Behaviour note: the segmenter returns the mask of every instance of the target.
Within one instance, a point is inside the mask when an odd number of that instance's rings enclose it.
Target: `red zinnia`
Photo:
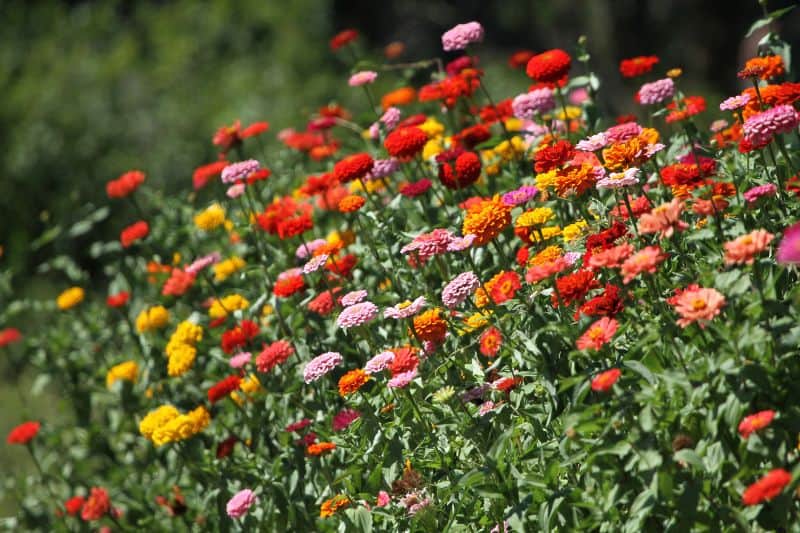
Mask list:
[[[454,149],[443,153],[436,157],[438,163],[440,161],[439,172],[440,179],[445,186],[450,189],[459,189],[464,188],[476,182],[480,176],[481,172],[481,161],[477,154],[473,152],[463,152],[459,154],[454,154]],[[455,163],[452,165],[448,159],[455,155]]]
[[[32,440],[38,433],[41,425],[39,421],[27,421],[17,426],[10,431],[7,437],[7,444],[26,444]]]
[[[235,445],[238,441],[238,437],[232,436],[218,443],[216,450],[216,455],[217,459],[221,459],[227,457],[234,451]]]
[[[571,65],[571,58],[568,53],[560,49],[553,49],[531,57],[526,68],[526,72],[528,76],[537,81],[544,83],[558,83],[566,77]]]
[[[420,362],[416,348],[409,346],[397,348],[391,350],[394,354],[394,358],[388,367],[392,376],[413,370],[417,368]]]
[[[85,498],[81,496],[75,496],[64,502],[64,507],[68,515],[74,516],[78,514],[81,510],[85,502]]]
[[[108,493],[105,489],[97,487],[92,487],[89,497],[86,500],[82,507],[81,518],[85,521],[89,521],[98,520],[108,513],[110,509],[110,499]]]
[[[264,121],[260,122],[257,122],[250,125],[244,129],[239,133],[239,137],[243,139],[255,136],[265,132],[269,129],[269,123]]]
[[[333,174],[336,179],[343,183],[358,179],[365,177],[367,173],[371,171],[374,163],[373,159],[369,154],[363,153],[357,153],[349,156],[336,163],[333,170]]]
[[[596,392],[605,392],[611,389],[621,375],[621,371],[617,368],[613,368],[597,375],[591,382],[591,389]]]
[[[328,261],[325,266],[325,269],[342,277],[347,277],[351,273],[357,262],[357,257],[352,254],[348,254],[342,257],[338,257],[333,260]]]
[[[787,484],[791,483],[791,473],[781,468],[772,470],[745,490],[742,496],[742,503],[747,506],[754,505],[773,499],[781,493]]]
[[[302,213],[297,216],[282,220],[277,223],[277,231],[280,239],[287,239],[301,234],[313,228],[313,222],[311,216],[307,213]]]
[[[219,381],[208,390],[208,399],[212,404],[224,398],[232,392],[237,390],[239,388],[241,380],[239,376],[235,375],[231,375]]]
[[[114,308],[118,308],[124,306],[128,302],[130,295],[127,291],[121,291],[121,292],[108,296],[106,302],[108,306]]]
[[[292,345],[288,341],[280,339],[267,346],[265,345],[261,353],[256,358],[256,365],[259,372],[267,373],[280,364],[284,363],[294,352]]]
[[[535,54],[533,51],[527,50],[520,50],[515,52],[509,57],[508,62],[509,66],[514,69],[520,69],[524,68]]]
[[[467,149],[472,149],[477,145],[491,138],[491,133],[488,127],[483,124],[477,124],[466,128],[452,137],[452,140],[455,145],[462,145]]]
[[[345,29],[334,36],[329,42],[330,48],[335,51],[350,43],[354,41],[358,38],[359,34],[357,30],[353,29]]]
[[[221,344],[223,351],[227,354],[231,354],[238,348],[243,347],[259,333],[259,328],[257,324],[250,320],[244,319],[240,324],[229,330],[223,332],[221,339]]]
[[[0,331],[0,347],[3,347],[19,341],[23,338],[19,330],[15,328],[6,328]]]
[[[342,289],[339,287],[334,287],[333,293],[329,290],[322,292],[309,302],[307,306],[309,310],[321,316],[325,316],[333,310],[335,303],[333,297],[333,295]]]
[[[211,179],[219,176],[224,168],[230,163],[228,161],[223,159],[212,163],[206,164],[196,168],[193,173],[192,180],[194,189],[198,190],[206,186]]]
[[[776,413],[774,410],[765,410],[745,417],[740,423],[738,427],[738,430],[742,438],[747,439],[751,433],[769,426],[774,418]]]
[[[628,78],[637,77],[652,71],[654,65],[659,62],[659,58],[656,56],[639,56],[629,59],[624,59],[620,62],[619,69],[623,77]]]
[[[495,280],[489,292],[491,297],[495,304],[501,304],[513,298],[517,290],[521,289],[521,277],[515,272],[509,271],[504,273]]]
[[[566,140],[560,140],[555,143],[541,148],[534,155],[536,173],[544,173],[554,169],[560,168],[575,156],[575,150],[572,144]]]
[[[553,293],[551,297],[553,307],[559,307],[559,294],[562,300],[560,303],[567,307],[576,302],[582,302],[589,290],[597,286],[597,282],[594,278],[594,272],[587,270],[582,270],[557,278],[555,282],[558,291]]]
[[[402,160],[407,160],[412,158],[422,150],[428,141],[428,135],[418,127],[412,126],[396,129],[389,134],[384,141],[384,146],[390,155]]]
[[[289,276],[283,279],[277,280],[273,288],[273,293],[280,298],[285,298],[290,296],[305,289],[306,286],[302,275],[298,275],[296,276]]]
[[[191,288],[196,278],[196,274],[187,272],[180,268],[174,268],[171,273],[170,278],[167,279],[162,289],[162,295],[167,296],[175,296],[177,297],[182,295]]]
[[[620,289],[615,285],[607,283],[603,294],[592,298],[579,307],[575,314],[576,321],[582,313],[588,316],[604,316],[613,317],[622,311],[624,307],[620,293]]]
[[[432,185],[431,180],[424,178],[414,182],[410,182],[403,185],[398,189],[401,195],[412,198],[422,195],[430,189]]]
[[[106,186],[106,191],[109,198],[121,198],[126,197],[134,192],[145,180],[145,175],[142,171],[134,170],[125,173],[115,180],[109,181]]]
[[[120,240],[123,247],[126,248],[130,246],[137,241],[146,237],[149,233],[149,226],[147,222],[140,220],[122,230],[120,236]]]

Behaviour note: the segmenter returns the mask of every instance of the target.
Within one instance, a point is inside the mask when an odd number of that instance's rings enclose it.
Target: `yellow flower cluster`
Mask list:
[[[379,179],[372,179],[364,181],[364,185],[366,185],[366,193],[373,193],[378,192],[384,189],[385,187],[383,180]],[[365,189],[363,188],[361,180],[354,180],[350,182],[349,187],[350,192],[353,193],[361,192]]]
[[[262,390],[261,384],[257,377],[254,373],[250,373],[247,377],[241,380],[239,388],[247,397],[244,397],[236,392],[232,392],[230,396],[237,404],[242,405],[247,398],[256,394]]]
[[[214,265],[213,269],[215,276],[215,281],[220,282],[225,280],[232,275],[245,267],[246,263],[241,257],[233,256]]]
[[[62,292],[57,298],[56,301],[57,305],[60,310],[66,310],[75,307],[83,301],[84,297],[84,290],[79,287],[72,287]]]
[[[429,138],[434,138],[441,137],[445,131],[445,126],[434,118],[429,117],[421,124],[417,126],[421,130],[428,135]]]
[[[557,171],[554,169],[545,173],[541,173],[536,175],[535,179],[536,187],[541,191],[545,191],[548,189],[555,187],[558,179]]]
[[[540,207],[522,213],[517,219],[515,223],[515,228],[529,228],[537,226],[541,226],[545,224],[554,217],[554,213],[552,209],[548,207]]]
[[[558,226],[547,226],[537,230],[531,232],[529,237],[531,242],[538,242],[543,239],[545,241],[557,236],[561,235],[562,229]],[[540,234],[540,230],[541,232],[541,237]]]
[[[225,217],[226,213],[223,207],[215,203],[199,213],[194,218],[195,225],[200,229],[206,231],[211,231],[223,225],[226,221]]]
[[[489,318],[492,314],[492,311],[484,311],[483,313],[477,312],[469,316],[464,319],[462,328],[459,332],[460,335],[466,334],[483,327],[489,323]]]
[[[170,442],[185,440],[205,429],[210,424],[210,414],[202,405],[184,415],[171,405],[164,405],[148,413],[140,423],[139,428],[141,434],[157,446],[161,446]]]
[[[566,115],[569,120],[573,120],[581,117],[582,111],[580,107],[572,106],[566,106]],[[556,113],[556,118],[560,120],[565,120],[565,114],[563,108]]]
[[[444,151],[444,146],[441,139],[432,139],[427,142],[423,148],[422,155],[423,159],[427,161]]]
[[[510,161],[517,159],[525,153],[526,147],[523,139],[519,136],[515,136],[508,140],[504,140],[491,149],[483,150],[481,154],[487,175],[495,175],[499,173],[502,165]]]
[[[160,305],[147,308],[140,312],[136,319],[136,328],[139,333],[143,333],[159,329],[165,327],[169,321],[170,316],[169,311],[164,307]]]
[[[249,301],[239,294],[234,294],[223,297],[222,299],[215,299],[209,309],[209,315],[211,319],[218,319],[228,316],[228,314],[238,310],[242,310],[249,307]]]
[[[181,376],[192,367],[196,357],[196,344],[202,340],[203,332],[201,327],[189,321],[183,321],[178,326],[171,336],[165,350],[168,359],[168,363],[167,367],[169,376],[174,377]]]
[[[130,361],[126,361],[116,365],[109,369],[106,376],[106,383],[108,388],[111,389],[116,381],[120,380],[123,381],[128,381],[133,383],[137,380],[138,372],[138,365],[135,361],[131,360]]]
[[[563,255],[563,249],[558,246],[553,245],[549,245],[539,252],[528,261],[528,266],[533,266],[546,264],[554,261]]]
[[[355,233],[351,230],[347,230],[345,231],[333,231],[326,237],[326,241],[332,246],[340,244],[344,247],[353,244],[355,241]]]

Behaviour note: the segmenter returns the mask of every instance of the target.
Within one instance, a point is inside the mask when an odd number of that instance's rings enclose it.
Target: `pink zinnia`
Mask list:
[[[653,82],[644,84],[637,93],[639,102],[644,105],[651,105],[661,103],[671,98],[674,94],[675,88],[672,78],[665,78]]]
[[[389,494],[385,491],[381,490],[378,494],[376,504],[377,507],[385,507],[391,502],[391,498]]]
[[[329,257],[327,254],[321,254],[314,257],[307,262],[302,268],[302,272],[307,275],[315,272],[325,265]]]
[[[389,367],[390,364],[394,361],[395,355],[392,351],[384,351],[371,358],[364,366],[364,371],[368,374],[374,374],[382,371]]]
[[[373,83],[377,77],[377,72],[371,71],[359,71],[354,74],[349,78],[348,82],[349,86],[354,87],[362,86],[364,85]]]
[[[303,372],[305,384],[308,384],[317,380],[327,374],[335,367],[339,365],[343,362],[343,358],[341,354],[337,352],[326,352],[316,357],[306,364]]]
[[[462,251],[470,247],[473,243],[477,236],[473,234],[468,234],[462,237],[456,237],[455,235],[447,246],[447,252],[455,252]]]
[[[353,409],[345,408],[337,413],[333,418],[332,423],[332,428],[335,433],[345,429],[361,416],[361,413]]]
[[[621,272],[624,277],[623,282],[627,284],[642,272],[655,273],[658,265],[665,260],[667,256],[658,245],[648,246],[640,250],[626,260],[621,266]]]
[[[743,94],[731,97],[730,97],[720,103],[719,108],[723,111],[734,111],[745,107],[751,98],[749,94]]]
[[[229,198],[233,199],[239,197],[244,193],[245,189],[245,183],[237,183],[231,186],[227,189],[226,194]]]
[[[471,271],[467,271],[458,275],[444,287],[442,294],[442,301],[447,308],[453,309],[465,301],[480,285],[480,281],[476,275]]]
[[[599,350],[612,339],[618,328],[619,323],[615,319],[607,317],[603,317],[592,324],[578,340],[576,344],[578,349],[582,350],[586,350],[590,349]]]
[[[298,259],[305,259],[309,257],[313,252],[321,246],[322,246],[328,243],[325,239],[315,239],[308,243],[300,244],[296,250],[295,255]]]
[[[755,255],[764,251],[768,248],[769,243],[774,239],[774,235],[763,229],[758,229],[724,244],[725,253],[724,258],[726,265],[741,264],[753,264]]]
[[[260,168],[260,163],[254,159],[233,163],[227,166],[222,170],[221,177],[222,182],[226,184],[235,184],[237,181],[246,179],[251,174],[259,170]]]
[[[348,329],[352,327],[359,326],[371,321],[377,317],[379,313],[378,307],[373,303],[369,301],[364,301],[345,308],[337,318],[336,322],[339,327],[343,329]]]
[[[699,287],[686,289],[674,297],[667,300],[675,307],[675,311],[682,317],[676,322],[680,327],[684,328],[696,321],[701,328],[705,328],[705,322],[710,320],[720,314],[721,308],[725,305],[726,301],[725,297],[715,289],[711,288],[706,288]]]
[[[481,404],[479,408],[479,416],[484,416],[489,413],[495,408],[495,404],[493,401],[489,400]]]
[[[184,270],[188,273],[195,274],[208,267],[219,262],[221,259],[221,254],[218,252],[213,252],[213,253],[203,256],[197,259],[187,267]]]
[[[783,237],[778,247],[776,254],[776,261],[781,264],[800,264],[800,221],[785,230]]]
[[[659,233],[662,238],[668,238],[672,236],[675,230],[682,231],[689,227],[688,224],[680,220],[680,216],[683,211],[684,206],[680,199],[676,198],[670,202],[663,204],[655,208],[649,213],[642,214],[638,222],[638,226],[639,232],[644,234],[655,233]]]
[[[525,278],[526,282],[532,284],[555,275],[561,272],[570,266],[570,264],[565,258],[557,258],[556,260],[540,265],[536,265],[529,268],[526,273]]]
[[[389,176],[399,169],[399,160],[392,158],[387,159],[376,159],[373,164],[372,168],[366,177],[369,179],[377,179]]]
[[[631,167],[622,172],[618,172],[607,174],[596,182],[596,187],[599,189],[613,189],[631,186],[639,183],[638,175],[640,172],[639,168]]]
[[[448,252],[448,245],[454,240],[454,236],[449,230],[438,228],[428,233],[421,234],[414,238],[412,242],[400,249],[401,253],[406,254],[410,253],[414,256],[418,255],[420,260],[424,262],[431,257]]]
[[[366,298],[368,294],[366,290],[355,290],[357,291],[352,291],[344,295],[341,299],[341,304],[344,306],[349,306],[353,305],[362,301]]]
[[[601,132],[578,142],[575,147],[577,150],[589,152],[595,152],[606,147],[609,141],[605,132]],[[629,123],[632,124],[636,123]]]
[[[391,378],[387,384],[387,387],[392,388],[404,388],[413,381],[414,378],[417,377],[417,368],[412,369],[412,370],[396,374]]]
[[[252,356],[251,352],[242,352],[235,355],[229,359],[229,365],[233,368],[240,368],[246,365],[251,360]]]
[[[743,193],[743,197],[748,204],[754,204],[759,198],[776,195],[777,190],[777,186],[770,183],[753,187]]]
[[[638,136],[642,132],[643,128],[635,122],[627,122],[625,123],[613,126],[607,129],[605,133],[607,144],[617,143],[626,141]]]
[[[770,142],[775,135],[790,132],[798,127],[800,120],[800,114],[790,105],[779,105],[752,116],[745,120],[743,127],[744,138],[754,146],[763,146]]]
[[[462,24],[458,24],[443,34],[441,39],[444,51],[450,51],[463,50],[469,45],[483,40],[484,34],[484,30],[481,24],[474,21]]]
[[[249,509],[258,499],[254,492],[249,489],[245,489],[238,492],[227,502],[226,509],[227,514],[232,518],[239,518],[245,515]]]
[[[555,101],[553,95],[553,91],[549,88],[545,87],[521,94],[515,97],[512,102],[512,108],[514,116],[520,119],[531,120],[538,114],[546,113],[555,108]]]
[[[399,320],[412,317],[421,311],[427,303],[425,296],[418,296],[413,302],[405,301],[384,310],[384,318],[391,318]]]

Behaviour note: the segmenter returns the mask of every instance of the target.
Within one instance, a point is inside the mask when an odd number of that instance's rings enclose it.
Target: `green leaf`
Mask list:
[[[752,24],[745,36],[745,39],[749,38],[754,33],[759,29],[769,24],[773,20],[769,18],[764,18],[758,20]]]
[[[690,449],[681,449],[674,454],[675,461],[683,462],[688,464],[700,470],[704,470],[704,465],[701,458],[694,450]]]
[[[364,506],[359,506],[355,508],[349,508],[344,511],[346,515],[354,525],[357,531],[367,533],[371,533],[372,529],[372,515]]]

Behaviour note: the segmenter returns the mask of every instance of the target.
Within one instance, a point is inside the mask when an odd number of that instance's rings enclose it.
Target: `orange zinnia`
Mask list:
[[[438,308],[434,308],[414,317],[413,322],[414,330],[419,338],[424,341],[437,342],[441,342],[445,338],[447,331],[447,323],[440,316],[441,310]]]
[[[338,386],[340,395],[343,397],[353,394],[359,390],[365,384],[369,381],[370,377],[363,369],[356,369],[348,372],[340,378]]]
[[[468,209],[463,223],[462,230],[463,235],[474,234],[476,237],[473,243],[474,246],[481,246],[486,244],[499,235],[505,228],[511,224],[511,207],[502,202],[499,195],[495,195],[493,198],[482,200],[474,204]]]

